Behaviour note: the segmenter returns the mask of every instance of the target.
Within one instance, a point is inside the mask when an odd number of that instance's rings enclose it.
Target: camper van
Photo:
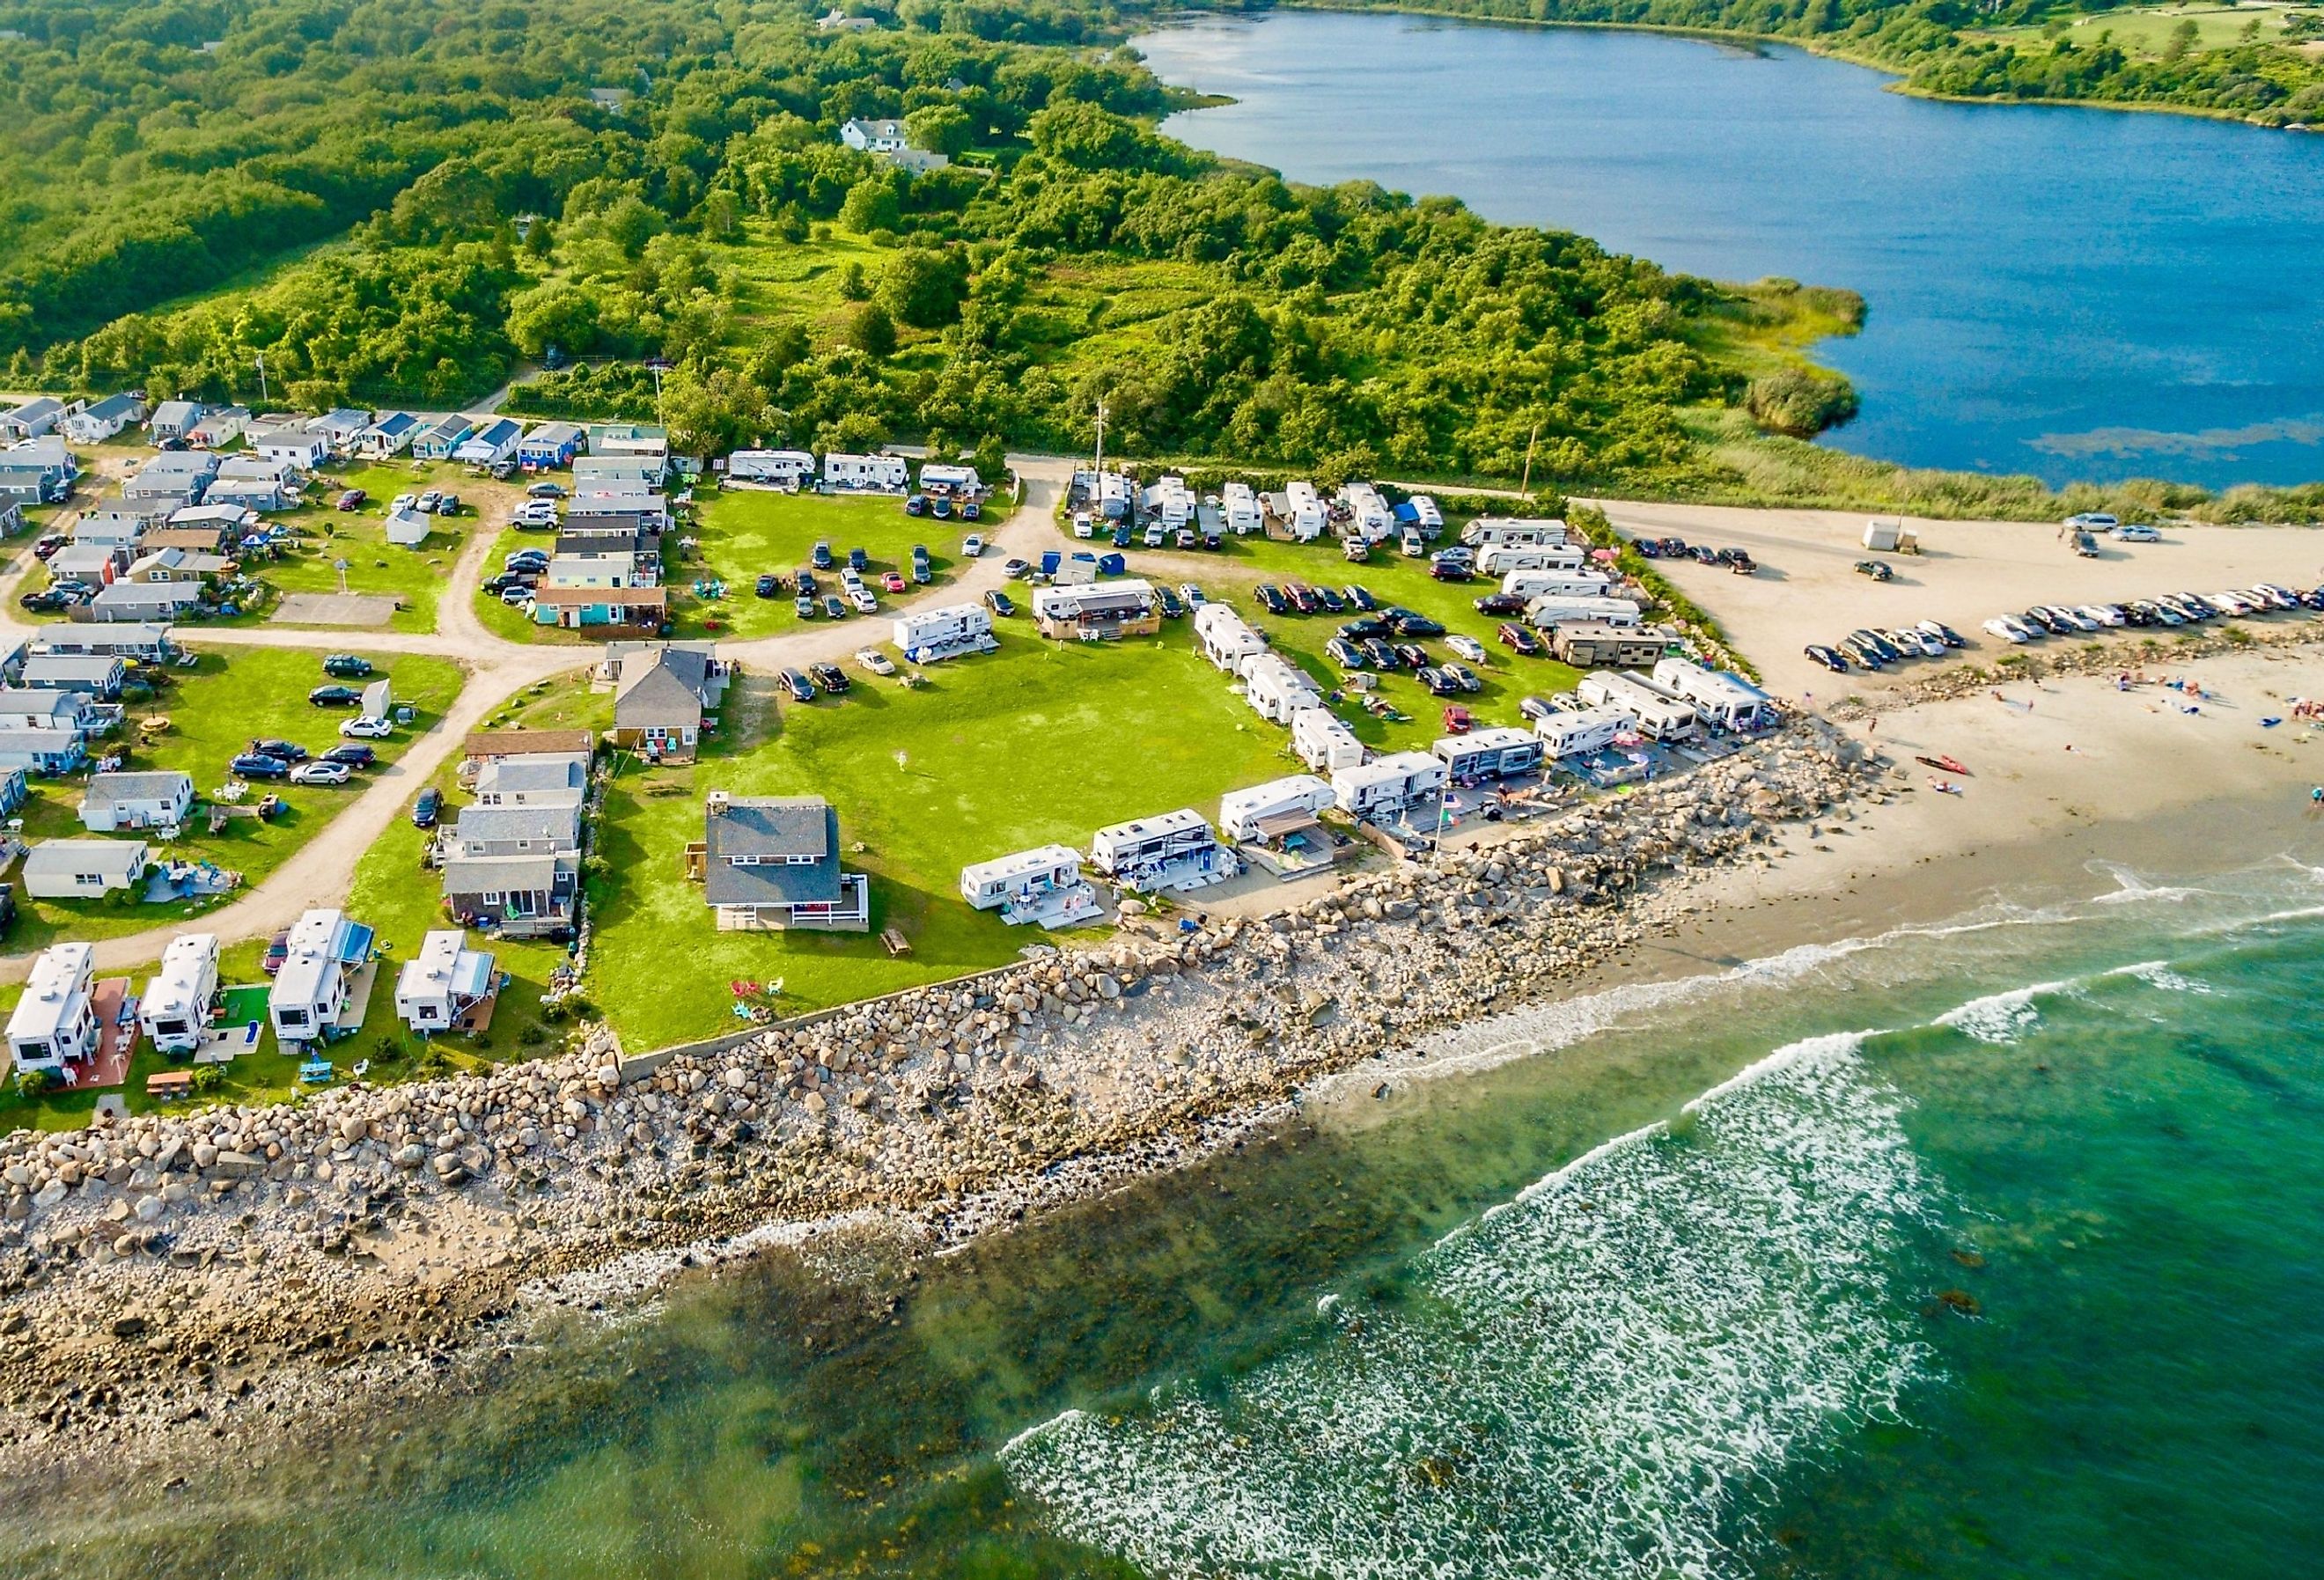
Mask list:
[[[1581,545],[1489,545],[1477,553],[1476,567],[1480,576],[1503,577],[1514,572],[1572,571],[1580,569],[1584,560],[1584,551]]]
[[[1571,622],[1592,622],[1618,628],[1633,628],[1641,624],[1642,614],[1639,605],[1632,599],[1610,596],[1541,596],[1534,598],[1527,607],[1526,619],[1537,628],[1549,629]]]
[[[1257,494],[1247,483],[1231,482],[1224,485],[1222,495],[1225,523],[1229,531],[1240,537],[1260,530],[1262,523]]]
[[[1573,597],[1600,597],[1608,595],[1612,584],[1610,577],[1597,571],[1529,569],[1508,571],[1503,577],[1500,588],[1506,594],[1530,598],[1547,596]]]
[[[1473,547],[1558,545],[1567,542],[1571,534],[1566,523],[1561,520],[1506,518],[1474,520],[1462,531],[1462,541]]]

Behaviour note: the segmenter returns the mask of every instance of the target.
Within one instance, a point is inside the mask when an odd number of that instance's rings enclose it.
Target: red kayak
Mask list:
[[[1970,771],[1958,760],[1949,755],[1921,755],[1915,760],[1928,767],[1941,770],[1964,776],[1969,776]]]

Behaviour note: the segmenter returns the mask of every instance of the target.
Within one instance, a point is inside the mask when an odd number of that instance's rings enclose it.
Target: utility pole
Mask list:
[[[1536,421],[1530,431],[1520,490],[1521,494],[1529,495],[1530,471],[1534,461],[1536,446],[1537,442],[1539,425]]]
[[[1107,402],[1101,398],[1096,404],[1095,420],[1096,443],[1093,471],[1102,472],[1103,439],[1106,420],[1109,413]]]
[[[263,352],[255,355],[256,368],[262,382],[262,404],[271,403],[271,397],[268,392],[267,381]]]

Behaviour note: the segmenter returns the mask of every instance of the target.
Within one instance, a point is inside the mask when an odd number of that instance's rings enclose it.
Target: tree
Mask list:
[[[702,206],[703,233],[717,240],[732,239],[741,228],[742,202],[733,192],[723,188],[711,192]]]
[[[888,310],[875,300],[860,306],[847,327],[847,342],[874,359],[884,359],[895,351],[898,338],[895,322]]]
[[[675,452],[689,455],[724,454],[742,447],[776,428],[780,420],[761,389],[740,373],[724,367],[705,373],[696,364],[682,364],[663,377],[660,411]]]
[[[2190,17],[2183,20],[2171,32],[2161,57],[2164,61],[2176,63],[2183,59],[2200,40],[2200,27]]]
[[[954,104],[936,104],[912,110],[903,120],[908,144],[925,151],[956,158],[973,145],[977,128],[968,113]]]
[[[523,250],[528,256],[544,261],[551,256],[554,245],[554,236],[551,223],[546,217],[536,216],[530,222],[523,239]]]
[[[860,233],[894,229],[900,222],[900,201],[895,183],[890,178],[874,176],[858,181],[849,189],[839,213],[840,223],[849,229]]]
[[[746,374],[761,388],[770,393],[779,388],[784,374],[808,357],[811,344],[806,328],[795,319],[785,319],[769,328],[761,337],[745,365]]]
[[[539,358],[552,346],[569,356],[584,354],[596,344],[598,334],[598,309],[595,298],[585,290],[568,283],[552,282],[524,292],[512,302],[508,322],[509,337],[526,356]]]
[[[1005,445],[998,435],[987,434],[978,443],[973,452],[973,462],[982,481],[991,486],[999,486],[1008,473]]]
[[[838,288],[842,299],[854,303],[863,301],[871,298],[872,289],[860,261],[851,260],[843,268]]]
[[[968,290],[969,270],[966,250],[956,246],[944,249],[913,248],[896,254],[888,263],[878,294],[879,300],[897,319],[918,328],[938,328],[956,318]]]
[[[1746,394],[1745,408],[1766,430],[1803,439],[1846,421],[1856,414],[1859,398],[1846,378],[1812,367],[1794,365],[1753,380]]]

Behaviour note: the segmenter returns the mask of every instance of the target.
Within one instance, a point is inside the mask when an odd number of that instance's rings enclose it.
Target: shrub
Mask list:
[[[1746,393],[1745,407],[1763,429],[1790,437],[1805,439],[1851,419],[1858,411],[1858,398],[1852,385],[1843,376],[1820,369],[1802,365],[1784,368],[1753,380]]]

